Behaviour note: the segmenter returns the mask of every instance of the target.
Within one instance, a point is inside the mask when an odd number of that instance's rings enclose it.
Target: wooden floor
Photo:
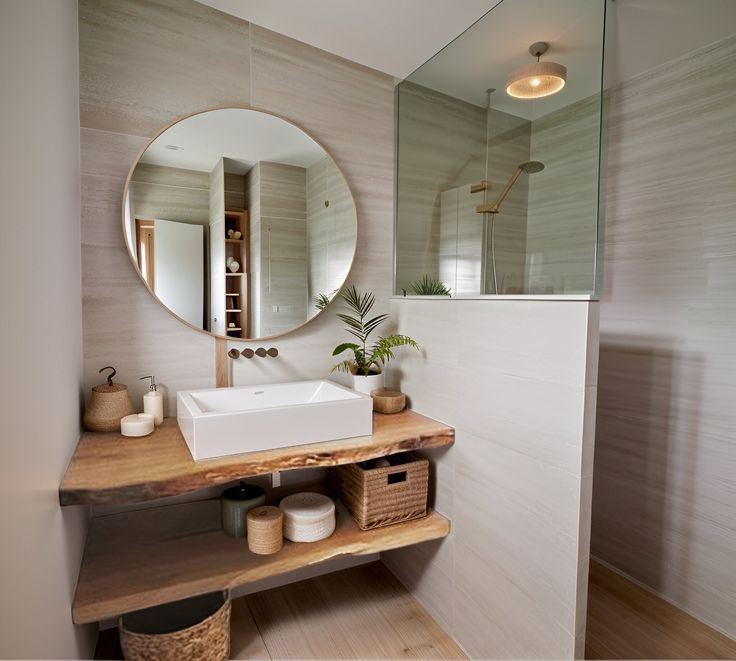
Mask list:
[[[381,563],[373,563],[233,600],[231,659],[466,659],[462,651]],[[596,562],[592,562],[590,572],[586,648],[586,659],[736,659],[736,643],[665,601]],[[120,659],[121,655],[116,630],[107,630],[100,635],[95,659]]]
[[[463,652],[384,566],[376,562],[258,593],[233,601],[231,640],[231,659],[467,659]],[[115,629],[100,634],[95,658],[104,659],[122,658]]]
[[[586,659],[736,659],[736,642],[716,631],[667,602],[593,560],[590,569],[586,646]]]

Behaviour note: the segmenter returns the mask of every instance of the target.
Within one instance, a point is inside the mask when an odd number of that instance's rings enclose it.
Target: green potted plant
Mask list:
[[[451,290],[441,281],[426,274],[422,278],[410,284],[410,288],[415,295],[426,296],[451,296]]]
[[[390,314],[381,314],[371,318],[367,318],[375,303],[375,296],[371,293],[360,293],[353,284],[342,295],[350,313],[338,313],[338,317],[345,323],[347,332],[354,336],[359,342],[344,342],[335,347],[332,355],[336,356],[346,351],[352,352],[352,357],[334,365],[331,371],[340,371],[352,374],[353,388],[357,391],[367,394],[383,385],[383,366],[394,357],[393,349],[402,346],[409,346],[419,349],[417,343],[407,335],[395,334],[379,338],[372,344],[367,343],[369,336],[382,324],[389,319]]]

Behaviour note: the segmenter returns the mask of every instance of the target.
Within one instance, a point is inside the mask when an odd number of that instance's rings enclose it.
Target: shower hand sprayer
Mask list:
[[[499,294],[498,290],[495,253],[495,224],[496,216],[500,211],[501,205],[504,201],[519,177],[523,174],[533,174],[541,171],[546,167],[541,161],[525,161],[518,164],[515,170],[504,187],[501,191],[495,203],[483,203],[476,206],[476,212],[480,214],[491,214],[491,256],[494,286],[494,294]],[[491,187],[490,183],[485,178],[481,183],[471,186],[470,192],[473,193],[484,191],[484,201],[486,195],[485,191],[488,191]],[[483,279],[485,282],[485,277],[483,274]]]

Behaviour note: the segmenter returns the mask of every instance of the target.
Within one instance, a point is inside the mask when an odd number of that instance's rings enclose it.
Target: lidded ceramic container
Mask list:
[[[127,386],[111,381],[117,372],[114,367],[108,366],[99,370],[100,374],[105,370],[111,369],[112,373],[107,376],[107,383],[93,386],[89,404],[86,409],[83,421],[86,429],[90,431],[101,432],[107,432],[120,431],[120,422],[123,417],[136,413],[135,409],[130,399]]]
[[[265,490],[260,486],[240,481],[239,485],[225,490],[221,495],[221,516],[222,528],[228,536],[245,538],[247,534],[246,516],[249,510],[264,505],[266,500]]]

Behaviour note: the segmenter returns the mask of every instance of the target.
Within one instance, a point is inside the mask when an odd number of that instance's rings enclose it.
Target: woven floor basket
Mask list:
[[[185,660],[210,661],[228,661],[230,653],[230,624],[231,604],[226,593],[216,592],[123,615],[119,621],[120,640],[125,660],[131,661],[181,661]]]
[[[416,452],[408,452],[383,458],[392,465],[373,468],[364,468],[359,464],[349,464],[330,468],[330,479],[331,489],[341,499],[361,529],[366,530],[422,517],[427,514],[427,502],[429,467],[428,460]]]

